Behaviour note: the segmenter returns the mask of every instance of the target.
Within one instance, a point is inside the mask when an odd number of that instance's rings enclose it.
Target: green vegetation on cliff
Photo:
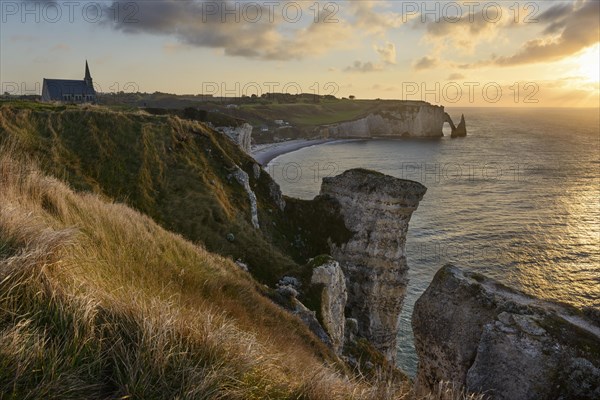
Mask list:
[[[245,115],[248,120],[252,122],[258,123],[262,120],[270,121],[282,118],[299,127],[312,127],[329,124],[358,119],[377,109],[380,102],[375,101],[345,100],[327,100],[317,103],[272,104],[250,104],[242,105],[240,109],[240,115]]]
[[[290,218],[280,209],[273,196],[274,181],[263,171],[259,177],[254,176],[255,161],[226,137],[197,122],[183,120],[173,116],[152,116],[139,112],[114,112],[102,107],[50,106],[37,103],[6,104],[0,105],[0,144],[29,155],[39,163],[44,171],[66,181],[76,190],[90,191],[127,204],[152,218],[166,229],[179,233],[189,240],[201,243],[209,250],[247,263],[252,274],[263,282],[272,285],[285,273],[294,270],[305,263],[306,259],[322,252],[327,239],[313,235],[310,228],[302,229],[302,220]],[[247,195],[232,175],[238,166],[249,175],[251,188],[257,195],[260,230],[254,229],[250,222],[250,207]],[[319,210],[306,202],[294,202],[294,209],[307,209],[313,214]]]

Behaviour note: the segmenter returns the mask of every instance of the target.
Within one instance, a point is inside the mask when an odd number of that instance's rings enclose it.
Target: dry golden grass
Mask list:
[[[422,400],[485,400],[487,397],[483,394],[479,394],[467,393],[461,388],[457,385],[450,382],[439,382],[437,386],[433,392],[426,394],[422,396]]]
[[[42,175],[35,169],[3,152],[0,167],[0,386],[4,398],[119,398],[125,396],[136,398],[230,398],[249,399],[308,398],[312,399],[373,398],[371,385],[344,377],[332,354],[310,334],[301,323],[260,295],[253,280],[228,260],[212,254],[159,227],[148,218],[122,205],[108,203],[94,195],[74,193],[59,181]]]

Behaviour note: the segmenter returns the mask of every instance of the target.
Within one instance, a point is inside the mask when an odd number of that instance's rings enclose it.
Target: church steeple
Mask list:
[[[84,81],[90,88],[93,87],[93,81],[90,73],[88,63],[86,59],[85,76]]]

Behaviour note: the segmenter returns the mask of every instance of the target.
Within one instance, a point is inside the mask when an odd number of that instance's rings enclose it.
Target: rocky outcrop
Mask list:
[[[338,352],[340,347],[334,342],[332,333],[341,327],[343,336],[344,330],[344,320],[341,325],[337,324],[336,309],[332,312],[326,311],[331,309],[330,304],[341,300],[345,305],[345,299],[342,292],[335,290],[339,285],[336,281],[335,274],[335,268],[339,269],[339,265],[332,260],[328,258],[327,262],[322,265],[324,268],[314,271],[317,275],[314,285],[318,285],[319,293],[325,299],[322,303],[320,298],[318,303],[322,305],[319,311],[330,323],[328,329],[326,324],[322,324],[317,317],[317,312],[308,308],[298,299],[299,293],[303,290],[301,282],[295,277],[287,276],[283,277],[276,285],[276,291],[285,301],[284,306],[301,320],[324,344]],[[317,287],[312,287],[313,283],[309,289],[317,289]],[[330,274],[334,279],[327,279]],[[343,305],[342,308],[342,320],[343,318]],[[339,300],[334,298],[339,296]]]
[[[345,308],[347,300],[347,294],[345,278],[339,263],[335,260],[329,259],[323,264],[313,269],[311,280],[311,285],[322,285],[320,300],[321,307],[320,312],[323,327],[329,335],[334,349],[339,354],[344,346],[345,322]]]
[[[214,128],[218,131],[225,134],[241,147],[246,153],[250,154],[251,150],[251,145],[253,126],[247,123],[245,123],[238,127],[220,127]]]
[[[461,121],[457,127],[452,129],[451,137],[454,138],[467,136],[466,122],[465,120],[464,113],[461,117]]]
[[[371,171],[357,169],[347,171],[340,176],[323,179],[321,195],[335,198],[340,203],[340,210],[346,226],[354,234],[346,243],[338,245],[331,243],[332,256],[339,262],[346,278],[348,297],[345,315],[358,321],[358,335],[367,339],[391,361],[395,360],[399,316],[405,295],[407,279],[407,264],[404,249],[409,220],[426,191],[425,187],[419,183],[395,178]]]
[[[456,127],[453,121],[448,113],[444,113],[445,118],[445,122],[449,123],[450,127],[451,127],[451,131],[454,132],[456,129]]]
[[[251,223],[255,229],[259,229],[257,198],[255,194],[252,190],[250,186],[250,182],[249,175],[244,171],[241,168],[237,167],[235,171],[231,174],[241,186],[242,185],[248,196],[250,204],[251,218]]]
[[[438,272],[430,286],[416,303],[413,316],[413,327],[419,363],[417,385],[421,389],[433,388],[440,380],[454,382],[472,392],[483,392],[495,399],[600,399],[600,328],[598,312],[584,312],[565,306],[539,300],[504,286],[479,274],[464,272],[449,264]]]
[[[281,190],[280,186],[275,181],[271,179],[268,184],[270,198],[272,199],[281,211],[285,211],[284,210],[286,206],[286,203]]]
[[[329,347],[333,349],[333,345],[330,337],[319,322],[316,315],[315,311],[310,310],[302,303],[296,298],[292,296],[291,300],[293,309],[292,313],[300,318],[300,319],[311,331],[316,337]]]
[[[256,163],[255,162],[252,166],[253,174],[254,179],[256,180],[260,179],[262,169],[260,165]]]
[[[398,104],[386,106],[360,119],[320,127],[320,133],[322,137],[335,138],[361,138],[384,137],[443,137],[442,127],[449,117],[442,106],[435,106],[425,102],[415,101],[405,101]]]

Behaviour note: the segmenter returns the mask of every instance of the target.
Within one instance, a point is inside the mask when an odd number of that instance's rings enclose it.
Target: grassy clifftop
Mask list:
[[[324,100],[318,103],[270,104],[245,104],[240,107],[239,113],[247,118],[248,120],[257,124],[263,120],[268,121],[272,121],[276,119],[284,119],[299,127],[312,127],[352,120],[362,117],[376,110],[380,107],[380,102],[375,101],[345,100],[339,100]]]
[[[338,99],[322,99],[317,102],[305,100],[292,103],[272,102],[250,102],[240,104],[238,109],[222,111],[248,121],[255,126],[271,123],[275,120],[282,119],[303,130],[308,133],[320,126],[356,120],[374,113],[383,113],[405,109],[421,103],[422,102],[410,102],[394,100],[360,100]]]
[[[293,270],[301,259],[295,260],[288,256],[295,249],[288,249],[291,237],[296,234],[270,194],[272,181],[266,172],[256,179],[253,172],[254,161],[226,137],[207,128],[202,124],[169,116],[150,116],[143,113],[115,112],[99,107],[53,107],[33,103],[13,104],[9,103],[0,106],[0,144],[11,148],[36,160],[45,172],[66,181],[76,190],[90,191],[127,204],[149,216],[165,228],[181,234],[189,240],[202,243],[211,251],[247,262],[253,274],[264,282],[272,284],[286,271]],[[250,184],[257,196],[261,230],[254,229],[250,222],[250,207],[247,194],[231,175],[237,165],[250,175]]]
[[[384,100],[379,99],[371,100],[339,98],[329,95],[318,95],[306,93],[294,95],[285,93],[266,93],[259,97],[212,97],[168,94],[164,93],[135,93],[103,95],[100,100],[103,104],[122,109],[133,109],[149,107],[158,111],[166,109],[170,112],[187,108],[202,109],[206,117],[217,126],[226,125],[232,125],[232,121],[219,121],[219,117],[235,117],[247,121],[255,126],[266,125],[272,125],[273,121],[281,119],[289,122],[293,125],[309,132],[317,126],[331,124],[358,119],[375,112],[400,109],[410,104],[416,104],[425,103],[418,101]],[[233,109],[228,105],[236,105]]]

